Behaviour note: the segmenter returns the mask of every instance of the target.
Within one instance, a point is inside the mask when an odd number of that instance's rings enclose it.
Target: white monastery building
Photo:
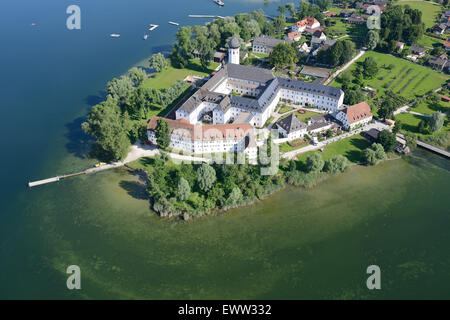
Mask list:
[[[370,106],[366,102],[363,102],[350,106],[340,111],[336,115],[336,119],[340,121],[343,125],[346,130],[353,130],[356,126],[360,126],[368,123],[372,120],[373,116],[371,112]]]
[[[255,138],[254,129],[249,123],[233,124],[218,124],[214,125],[192,124],[183,119],[176,120],[164,119],[168,122],[169,128],[170,142],[169,147],[175,150],[183,151],[192,154],[225,153],[243,153],[247,155],[249,159],[257,159],[257,148]],[[147,129],[148,140],[153,144],[157,144],[156,132],[157,128],[157,122],[160,117],[155,116],[148,122]]]
[[[343,104],[344,94],[341,89],[329,86],[276,77],[270,70],[249,66],[239,65],[239,46],[236,45],[237,40],[234,36],[229,43],[229,62],[211,78],[176,111],[176,119],[183,119],[192,124],[196,124],[207,118],[212,120],[213,124],[225,124],[233,122],[243,112],[250,114],[246,118],[249,124],[256,127],[262,127],[274,111],[280,99],[302,106],[310,106],[331,112],[337,111]]]

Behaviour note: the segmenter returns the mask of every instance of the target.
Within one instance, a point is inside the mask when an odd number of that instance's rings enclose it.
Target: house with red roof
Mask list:
[[[291,27],[292,31],[302,32],[306,30],[304,29],[315,29],[319,27],[320,27],[320,22],[316,19],[312,17],[306,17],[300,21],[298,21]]]
[[[350,106],[340,111],[335,115],[336,119],[342,123],[343,127],[347,130],[351,130],[358,126],[362,126],[368,123],[372,120],[373,116],[371,112],[371,109],[367,102],[362,102],[357,104]]]

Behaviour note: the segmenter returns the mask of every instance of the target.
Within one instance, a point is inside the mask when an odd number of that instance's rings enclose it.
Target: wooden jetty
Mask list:
[[[215,18],[224,19],[225,17],[217,15],[202,15],[190,14],[189,17],[192,18]]]
[[[33,187],[51,183],[57,182],[61,180],[77,176],[89,174],[106,170],[114,168],[123,166],[125,164],[122,162],[114,162],[116,163],[107,164],[102,166],[91,168],[88,169],[80,172],[54,177],[42,180],[35,181],[33,182],[29,182],[28,185],[30,188]]]
[[[441,155],[450,159],[450,152],[447,151],[436,147],[419,140],[417,140],[417,146],[421,147],[437,154]],[[397,136],[397,138],[401,138],[403,140],[405,139],[404,135],[400,133],[398,133]]]

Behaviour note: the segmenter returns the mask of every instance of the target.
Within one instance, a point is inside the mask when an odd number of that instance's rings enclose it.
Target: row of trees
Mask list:
[[[335,66],[342,65],[350,61],[353,57],[355,53],[355,45],[352,41],[348,40],[340,40],[326,50],[320,50],[317,56],[317,60],[323,63],[328,64],[334,67]]]

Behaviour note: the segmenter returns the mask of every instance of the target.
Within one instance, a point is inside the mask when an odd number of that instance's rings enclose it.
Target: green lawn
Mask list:
[[[269,54],[260,53],[254,52],[252,52],[254,55],[260,58],[263,58],[264,59],[269,57]]]
[[[421,40],[417,41],[417,44],[424,47],[431,48],[438,47],[442,47],[444,42],[444,40],[439,39],[425,35],[424,35]]]
[[[209,70],[205,71],[201,66],[199,60],[192,59],[188,66],[186,68],[180,69],[170,66],[166,69],[160,72],[155,74],[141,85],[145,87],[150,87],[156,89],[167,89],[178,80],[182,80],[190,75],[203,76],[207,76],[220,64],[216,63],[211,63],[209,66]]]
[[[430,2],[419,0],[413,1],[415,0],[404,1],[400,0],[394,4],[401,5],[408,5],[413,9],[419,9],[422,13],[422,20],[425,24],[426,28],[432,27],[436,22],[436,17],[437,15],[440,11],[442,7],[434,4]]]
[[[280,109],[279,108],[278,113],[282,114],[286,112],[288,112],[294,110],[294,108],[284,105],[282,105]]]
[[[440,87],[449,77],[449,76],[426,67],[414,64],[414,63],[386,54],[370,51],[365,54],[355,63],[348,69],[353,72],[358,64],[368,57],[373,57],[379,66],[379,70],[376,76],[371,79],[365,80],[364,84],[377,90],[377,96],[381,95],[387,90],[392,90],[410,100],[417,96],[421,96],[431,90]],[[340,88],[339,78],[331,84]],[[395,67],[391,70],[382,67],[383,65],[388,66],[391,64]]]
[[[344,22],[346,21],[342,18],[329,18],[329,22],[334,25],[325,28],[325,33],[332,38],[340,37],[347,34],[350,36],[351,40],[357,43],[361,42],[364,39],[367,32],[367,27],[364,25],[355,25]]]
[[[418,130],[418,126],[421,120],[427,120],[428,118],[421,116],[408,113],[402,113],[395,116],[395,120],[400,120],[402,124],[402,128],[401,132],[406,133],[421,134]],[[447,117],[447,121],[444,123],[444,127],[440,131],[432,134],[432,135],[436,135],[444,133],[450,131],[450,123]],[[426,136],[432,136],[430,135],[423,135]],[[411,109],[414,110],[416,109]]]
[[[349,161],[353,163],[358,163],[363,162],[362,151],[370,145],[370,144],[364,137],[359,134],[353,136],[333,143],[326,146],[324,152],[316,151],[309,152],[302,154],[298,157],[298,160],[304,163],[308,155],[315,152],[319,152],[325,161],[337,155],[342,155],[348,158]]]
[[[435,112],[439,111],[444,113],[450,110],[449,107],[450,107],[450,103],[448,102],[442,102],[442,100],[439,104],[435,105],[427,101],[415,107],[410,108],[409,110],[425,114],[432,114]]]
[[[309,122],[308,121],[311,117],[321,115],[321,113],[314,112],[310,111],[307,111],[303,114],[297,111],[293,113],[295,114],[295,116],[301,121],[305,123]],[[287,115],[282,117],[281,119],[288,117],[290,114]]]

